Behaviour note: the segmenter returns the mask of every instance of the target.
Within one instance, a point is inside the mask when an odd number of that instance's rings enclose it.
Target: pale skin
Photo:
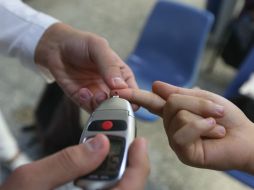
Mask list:
[[[92,33],[80,31],[62,23],[57,23],[48,28],[38,43],[35,54],[35,62],[40,65],[48,68],[51,73],[57,82],[68,96],[79,106],[89,112],[93,111],[100,103],[109,97],[110,90],[128,88],[138,88],[135,78],[131,70],[110,47],[108,43],[104,38]]]
[[[254,145],[253,141],[254,135],[254,124],[246,117],[242,111],[231,102],[220,96],[210,92],[198,89],[187,89],[174,86],[158,81],[153,84],[153,92],[131,89],[117,90],[117,93],[122,97],[138,105],[146,108],[151,112],[157,114],[163,118],[165,130],[169,140],[169,144],[182,162],[190,166],[220,170],[236,169],[248,172],[254,174]]]
[[[64,92],[79,106],[89,112],[93,111],[101,102],[108,98],[111,90],[119,89],[132,88],[136,89],[138,87],[133,74],[131,70],[110,47],[108,43],[104,38],[92,33],[80,31],[62,23],[58,23],[51,26],[45,31],[36,48],[35,53],[35,62],[40,65],[48,69]],[[98,135],[94,141],[94,145],[95,149],[91,149],[92,145],[88,143],[79,145],[65,149],[51,156],[19,168],[13,172],[0,189],[9,190],[21,189],[30,190],[49,190],[71,181],[94,170],[102,163],[109,151],[109,142],[106,136]],[[115,188],[118,189],[143,189],[149,172],[149,162],[146,149],[146,141],[142,138],[137,138],[133,143],[129,151],[129,164],[123,178]],[[133,105],[135,110],[138,106]]]

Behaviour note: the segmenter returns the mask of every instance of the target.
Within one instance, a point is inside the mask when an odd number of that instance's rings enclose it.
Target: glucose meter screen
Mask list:
[[[123,138],[119,138],[109,137],[110,143],[110,150],[108,155],[102,164],[97,170],[93,172],[88,176],[91,179],[95,178],[93,179],[109,180],[118,176],[119,171],[123,157],[124,150],[124,146],[125,142]]]
[[[105,166],[101,172],[106,174],[112,175],[116,173],[117,173],[118,169],[120,165],[120,162],[122,158],[121,151],[122,153],[123,142],[120,140],[110,139],[110,150],[108,155],[106,159],[103,164],[105,164]]]
[[[110,150],[108,155],[102,164],[97,170],[96,173],[101,176],[103,176],[104,179],[110,179],[115,177],[118,175],[121,163],[123,158],[124,148],[124,140],[121,138],[110,138],[109,136],[110,144]]]
[[[122,143],[120,141],[116,141],[111,143],[110,144],[110,148],[109,157],[115,156],[120,154],[121,152]]]

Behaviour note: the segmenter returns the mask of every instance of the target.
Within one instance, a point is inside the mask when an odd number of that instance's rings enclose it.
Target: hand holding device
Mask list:
[[[108,155],[102,164],[93,172],[76,180],[75,183],[78,186],[87,189],[103,189],[111,187],[115,185],[121,178],[124,173],[126,167],[128,154],[128,149],[135,137],[136,130],[134,114],[131,106],[128,101],[115,96],[104,102],[92,113],[82,134],[80,141],[82,143],[88,141],[92,137],[99,133],[103,133],[109,138],[110,144],[110,150]]]

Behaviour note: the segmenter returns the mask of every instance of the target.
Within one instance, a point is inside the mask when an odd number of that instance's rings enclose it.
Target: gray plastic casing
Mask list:
[[[125,145],[122,162],[121,162],[119,174],[115,179],[111,180],[98,180],[80,179],[75,181],[75,185],[84,189],[89,190],[95,190],[106,189],[112,187],[121,179],[126,167],[128,155],[128,150],[130,145],[134,139],[136,135],[136,129],[134,113],[130,103],[128,101],[118,97],[113,97],[103,102],[94,112],[93,112],[88,120],[81,136],[80,143],[84,143],[88,138],[94,136],[99,133],[112,136],[123,137],[125,140]],[[127,130],[117,131],[87,131],[88,127],[92,122],[98,120],[122,120],[126,122],[127,126]]]

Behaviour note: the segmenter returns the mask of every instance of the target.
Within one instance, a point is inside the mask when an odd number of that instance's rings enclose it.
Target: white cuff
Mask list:
[[[16,57],[20,58],[21,62],[25,65],[29,67],[33,70],[41,73],[46,79],[49,82],[53,80],[52,76],[47,69],[37,65],[34,61],[34,57],[35,51],[39,41],[47,28],[60,21],[56,19],[47,15],[37,11],[25,4],[19,0],[0,0],[0,23],[1,27],[0,36],[0,52],[8,55],[12,57]]]

